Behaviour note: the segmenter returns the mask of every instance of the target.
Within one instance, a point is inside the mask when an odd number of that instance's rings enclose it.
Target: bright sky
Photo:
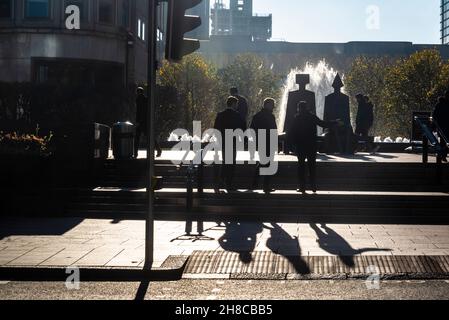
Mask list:
[[[427,44],[440,43],[440,0],[307,0],[254,0],[254,12],[262,14],[273,13],[273,40],[284,40],[292,42],[337,42],[360,41],[408,41]]]

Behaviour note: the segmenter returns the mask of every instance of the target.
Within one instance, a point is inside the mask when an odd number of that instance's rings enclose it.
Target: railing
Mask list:
[[[441,128],[436,120],[433,120],[434,127],[435,127],[440,138],[441,139],[443,140],[447,147],[449,144],[449,140],[445,133]]]
[[[424,164],[429,163],[429,146],[432,146],[435,150],[437,158],[437,165],[436,180],[438,184],[442,184],[443,169],[442,164],[443,160],[446,156],[446,152],[448,144],[448,140],[443,131],[440,127],[437,122],[430,117],[424,116],[415,116],[414,120],[420,127],[422,131],[423,135],[423,155],[422,160]],[[434,129],[435,129],[441,141],[436,137],[434,133]]]

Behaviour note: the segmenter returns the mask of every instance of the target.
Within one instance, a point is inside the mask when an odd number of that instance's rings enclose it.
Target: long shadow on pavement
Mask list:
[[[257,241],[257,235],[262,232],[264,227],[262,223],[248,223],[230,222],[225,223],[226,229],[224,235],[219,239],[219,243],[222,248],[227,251],[239,253],[239,257],[241,262],[248,264],[252,261],[252,253],[256,247]]]
[[[332,229],[325,224],[321,225],[321,230],[317,224],[310,224],[311,228],[314,230],[318,237],[319,247],[331,254],[339,257],[344,264],[349,267],[355,267],[354,257],[365,252],[371,252],[382,251],[384,252],[391,251],[391,249],[369,248],[354,249],[345,239]]]
[[[301,257],[301,250],[297,237],[293,237],[278,224],[272,224],[272,227],[267,227],[262,223],[238,223],[230,222],[225,224],[226,228],[225,234],[219,239],[220,246],[227,251],[239,253],[239,257],[241,262],[248,264],[252,261],[252,253],[255,249],[257,244],[257,237],[265,228],[270,230],[270,237],[265,244],[273,253],[284,256],[291,264],[299,274],[309,274],[310,270],[307,264]]]
[[[274,223],[272,228],[269,228],[271,237],[267,240],[266,245],[271,251],[277,254],[284,256],[288,260],[298,273],[303,275],[310,274],[310,269],[306,262],[302,259],[301,250],[297,236],[293,237],[287,232],[279,225]]]

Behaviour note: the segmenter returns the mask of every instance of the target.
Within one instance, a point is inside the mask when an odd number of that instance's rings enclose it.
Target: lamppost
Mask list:
[[[145,251],[145,259],[144,270],[151,270],[153,261],[154,247],[154,201],[152,180],[155,175],[154,165],[155,163],[154,148],[155,149],[154,129],[156,85],[157,57],[157,35],[158,23],[157,6],[162,2],[167,2],[167,20],[166,43],[166,51],[165,58],[170,61],[175,63],[181,61],[184,56],[194,52],[201,46],[198,39],[185,39],[183,35],[201,26],[201,18],[197,16],[186,15],[186,11],[200,4],[204,0],[148,0],[148,41],[148,88],[147,137],[148,142],[147,147],[147,170],[148,176],[146,180],[147,204]]]
[[[152,181],[154,176],[154,165],[155,161],[154,152],[155,147],[154,132],[155,99],[156,81],[156,49],[157,41],[156,37],[157,21],[157,10],[158,0],[148,0],[148,26],[149,30],[148,35],[148,98],[147,127],[147,173],[148,175],[146,180],[147,206],[147,211],[145,233],[145,259],[144,270],[151,270],[154,256],[154,202]]]

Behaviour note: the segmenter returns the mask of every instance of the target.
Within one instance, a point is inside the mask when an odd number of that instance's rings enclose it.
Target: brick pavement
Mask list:
[[[405,225],[312,225],[296,223],[282,224],[236,223],[219,226],[214,223],[205,223],[204,238],[186,237],[184,233],[185,224],[178,222],[159,222],[155,222],[155,252],[154,267],[159,267],[170,255],[189,255],[198,250],[216,251],[272,251],[283,255],[318,256],[370,256],[374,255],[413,256],[439,256],[449,255],[449,226]],[[0,267],[66,267],[70,266],[89,267],[142,267],[144,260],[144,233],[145,223],[141,221],[121,221],[67,218],[61,219],[23,219],[1,218],[0,223]]]

